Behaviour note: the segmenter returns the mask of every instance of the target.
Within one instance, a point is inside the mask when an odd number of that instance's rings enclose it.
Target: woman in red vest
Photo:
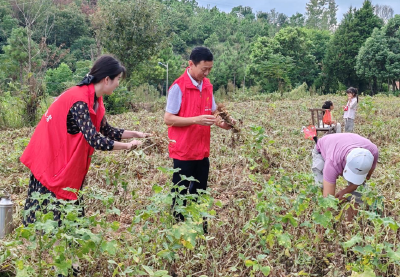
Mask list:
[[[35,213],[42,206],[46,206],[50,203],[47,199],[40,206],[38,200],[32,199],[32,193],[37,192],[44,194],[49,193],[58,199],[77,200],[77,193],[81,188],[90,165],[91,157],[95,149],[104,151],[121,150],[128,150],[142,143],[136,140],[122,144],[121,139],[144,138],[150,134],[115,128],[109,125],[105,116],[105,108],[103,102],[103,95],[111,95],[118,86],[121,78],[125,75],[126,70],[117,59],[109,55],[103,55],[97,59],[89,73],[78,85],[69,89],[56,98],[39,122],[31,139],[21,158],[21,162],[29,168],[31,172],[28,193],[25,206],[26,215],[23,220],[25,226],[35,221]],[[61,212],[54,210],[54,220],[60,221]],[[82,207],[81,216],[85,213]],[[67,187],[74,190],[66,190]],[[79,200],[75,202],[79,204]]]

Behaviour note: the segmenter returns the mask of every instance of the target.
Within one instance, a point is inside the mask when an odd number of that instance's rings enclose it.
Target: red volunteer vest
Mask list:
[[[79,101],[85,102],[88,106],[91,119],[99,133],[101,121],[105,113],[105,110],[102,97],[98,98],[98,105],[97,113],[93,110],[94,100],[94,84],[78,87],[80,86],[73,87],[66,91],[57,98],[55,100],[40,120],[28,145],[20,159],[23,164],[27,166],[35,177],[59,199],[66,199],[73,200],[77,199],[76,193],[65,190],[65,188],[80,189],[89,168],[91,159],[94,149],[88,143],[81,132],[74,135],[68,134],[66,122],[68,113],[73,104]]]
[[[210,126],[203,126],[195,124],[190,126],[180,127],[169,126],[168,131],[169,140],[177,141],[169,143],[169,154],[171,158],[181,160],[201,160],[209,156],[210,150]],[[181,117],[193,117],[201,115],[212,115],[212,109],[213,87],[208,78],[203,78],[203,84],[201,93],[193,84],[186,70],[172,85],[177,84],[182,92],[182,99],[180,111],[177,115]]]

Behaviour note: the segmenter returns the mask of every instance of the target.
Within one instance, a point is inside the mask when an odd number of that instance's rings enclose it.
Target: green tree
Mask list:
[[[18,27],[18,21],[14,18],[12,17],[12,13],[10,8],[6,6],[0,6],[0,54],[5,53],[2,51],[2,47],[7,44],[7,39],[11,34],[12,29]]]
[[[77,84],[83,79],[86,74],[88,74],[92,66],[92,61],[88,60],[79,60],[81,61],[77,61],[75,67],[75,71],[73,75],[73,81]]]
[[[192,23],[194,16],[194,6],[190,3],[183,1],[170,0],[168,1],[163,1],[162,10],[160,14],[161,21],[165,27],[165,35],[172,38],[174,47],[179,51],[182,55],[186,49],[187,45],[190,35],[187,31]]]
[[[332,34],[327,30],[307,29],[303,29],[306,34],[307,38],[312,42],[311,53],[314,57],[315,55],[316,62],[320,65],[321,65],[331,38]]]
[[[394,91],[399,88],[396,85],[395,81],[400,79],[400,47],[399,49],[400,41],[400,15],[395,15],[394,18],[390,19],[387,24],[383,28],[383,32],[387,40],[389,53],[388,54],[387,63],[386,67],[388,71],[388,77],[391,83]]]
[[[335,0],[310,0],[306,5],[306,14],[307,18],[306,22],[306,26],[312,28],[324,30],[330,30],[334,29],[337,23],[336,14],[338,7],[335,2]]]
[[[181,54],[185,53],[186,49],[187,49],[187,45],[185,41],[179,37],[179,35],[175,33],[172,33],[171,36],[171,43],[173,47],[174,52]]]
[[[55,69],[49,69],[47,70],[45,78],[46,86],[47,93],[52,96],[57,96],[61,93],[66,89],[68,85],[67,82],[71,82],[73,78],[72,79],[73,75],[72,72],[67,64],[63,63],[61,63],[59,67]]]
[[[370,38],[368,38],[363,46],[361,47],[357,56],[356,65],[356,71],[359,76],[364,77],[368,80],[373,95],[378,92],[378,83],[388,79],[388,72],[386,67],[388,56],[389,49],[388,48],[388,44],[383,32],[379,29],[375,28]]]
[[[44,98],[43,78],[44,72],[47,68],[48,62],[42,60],[42,55],[49,57],[50,53],[46,43],[46,39],[51,28],[50,24],[43,24],[43,22],[49,22],[51,17],[53,16],[51,8],[53,4],[52,1],[42,0],[32,0],[28,2],[24,0],[12,0],[13,16],[19,20],[19,25],[23,26],[25,34],[24,39],[17,38],[22,48],[26,55],[26,59],[23,63],[19,62],[19,66],[23,65],[23,68],[20,67],[20,72],[24,72],[24,78],[20,78],[20,87],[19,89],[22,93],[21,97],[25,104],[25,110],[26,122],[31,125],[36,124],[37,112],[40,102]],[[39,41],[34,41],[35,36],[41,39]]]
[[[305,24],[305,18],[303,14],[297,12],[296,14],[292,15],[289,19],[289,26],[294,27],[303,27]]]
[[[327,53],[324,59],[323,67],[324,69],[324,82],[323,89],[328,92],[335,92],[338,87],[338,82],[343,83],[346,87],[351,86],[358,87],[360,91],[364,90],[367,83],[365,79],[357,76],[355,69],[356,61],[356,57],[360,48],[371,35],[374,29],[382,27],[382,20],[374,14],[374,9],[370,1],[366,0],[364,3],[362,8],[358,10],[351,8],[344,16],[343,20],[334,34],[328,46]]]
[[[250,45],[244,41],[244,38],[242,42],[229,42],[229,41],[212,48],[215,56],[214,67],[215,68],[210,75],[210,78],[214,86],[215,91],[222,86],[226,86],[230,80],[237,88],[241,84],[244,78],[245,74],[246,67],[249,62],[247,59]]]
[[[328,0],[328,11],[327,15],[328,21],[328,29],[333,30],[336,28],[337,22],[337,18],[338,4],[337,6],[335,0]]]
[[[50,18],[49,22],[44,22],[41,24],[49,24],[53,27],[47,38],[47,42],[50,44],[55,44],[56,46],[65,45],[66,48],[70,48],[75,41],[82,37],[88,36],[91,32],[89,21],[86,19],[85,15],[81,13],[80,9],[73,3],[69,5],[60,6],[62,8],[54,8],[54,16]]]
[[[248,68],[248,72],[257,84],[261,86],[265,91],[270,92],[277,90],[283,91],[285,87],[290,86],[290,81],[289,74],[293,67],[293,63],[292,58],[282,55],[279,51],[280,44],[275,39],[264,37],[260,37],[251,47],[250,64]]]
[[[159,65],[158,62],[161,62],[165,64],[168,63],[168,87],[170,87],[173,81],[179,77],[184,71],[188,62],[182,58],[182,56],[174,54],[171,46],[160,50],[157,56],[153,56],[144,63],[142,63],[135,67],[130,80],[130,86],[138,86],[142,84],[146,83],[154,87],[158,87],[161,95],[165,95],[166,76],[167,72],[165,67]]]
[[[78,60],[83,60],[81,59],[88,60],[93,60],[95,59],[96,47],[96,42],[94,38],[85,36],[83,36],[74,41],[70,48],[71,54],[74,55],[75,59]]]
[[[255,19],[255,15],[251,7],[247,6],[244,7],[240,5],[241,6],[238,6],[233,8],[232,7],[231,14],[238,16],[240,18],[244,18],[248,19],[253,20]]]
[[[51,1],[43,0],[33,0],[29,2],[25,2],[25,0],[12,0],[14,15],[19,21],[19,25],[24,27],[26,35],[25,50],[27,54],[28,60],[26,64],[26,71],[30,73],[41,69],[41,65],[37,66],[36,60],[38,56],[40,56],[43,47],[37,48],[36,45],[39,44],[45,45],[48,34],[52,26],[45,23],[50,21],[53,16],[52,9],[52,5]],[[38,38],[36,42],[34,38]]]
[[[130,77],[130,70],[153,55],[158,49],[164,38],[163,29],[159,21],[160,5],[157,1],[153,1],[135,0],[133,1],[117,0],[112,2],[106,1],[102,1],[100,5],[100,11],[95,15],[100,28],[96,38],[101,39],[101,43],[108,52],[112,53],[118,57],[128,69],[128,77]]]
[[[21,85],[24,81],[22,76],[26,73],[25,70],[29,61],[28,53],[26,48],[28,41],[26,29],[22,27],[17,28],[13,29],[10,36],[7,40],[7,45],[3,46],[3,50],[5,54],[3,56],[4,61],[8,60],[8,76],[15,80],[18,78]],[[31,41],[31,46],[32,50],[38,50],[38,45],[33,41]]]
[[[311,52],[314,46],[308,36],[304,29],[300,28],[287,27],[287,28],[282,29],[276,34],[275,39],[280,47],[274,51],[277,55],[279,53],[283,56],[290,57],[294,64],[290,73],[290,78],[292,85],[299,85],[305,82],[310,86],[313,82],[318,73],[318,68],[314,57]]]
[[[289,25],[289,21],[288,17],[284,14],[278,12],[274,9],[271,9],[270,12],[258,12],[257,15],[257,19],[262,21],[266,21],[270,26],[269,30],[269,34],[270,36],[274,36],[280,29],[285,27]]]

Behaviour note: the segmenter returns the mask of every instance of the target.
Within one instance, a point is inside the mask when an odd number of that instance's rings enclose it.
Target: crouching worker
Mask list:
[[[377,146],[367,139],[359,135],[351,133],[340,133],[326,136],[319,139],[312,152],[312,169],[316,183],[320,185],[323,190],[323,196],[333,195],[340,200],[344,200],[344,196],[349,193],[353,195],[346,200],[355,199],[356,207],[362,203],[361,194],[356,191],[359,185],[363,185],[366,179],[369,180],[377,164],[379,154]],[[336,193],[336,180],[340,175],[348,182],[348,186],[344,189]],[[347,220],[351,220],[357,212],[349,208]]]
[[[164,121],[168,127],[168,135],[171,142],[169,146],[169,155],[173,160],[173,169],[180,168],[180,171],[173,174],[173,184],[178,184],[183,187],[180,193],[185,194],[190,193],[197,194],[199,189],[206,190],[209,171],[210,137],[210,127],[215,124],[224,129],[229,129],[232,127],[224,122],[218,123],[213,113],[217,108],[213,95],[213,87],[207,77],[213,66],[213,56],[210,50],[204,47],[197,47],[192,50],[190,57],[189,64],[184,73],[172,84],[169,90]],[[181,181],[180,175],[184,175],[188,177],[194,177],[198,182]],[[185,216],[174,211],[174,215],[177,221],[183,221]],[[203,225],[204,232],[207,233],[207,222],[204,220]],[[176,198],[173,201],[173,209],[176,204]],[[175,192],[174,188],[171,192]]]

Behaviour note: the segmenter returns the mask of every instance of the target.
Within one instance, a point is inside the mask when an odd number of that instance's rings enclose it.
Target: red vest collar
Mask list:
[[[185,87],[195,89],[197,89],[197,87],[193,85],[193,83],[188,74],[188,70],[189,68],[188,66],[185,70],[185,73],[183,75]],[[208,87],[212,86],[208,78],[204,78],[203,80],[202,89],[204,89]]]

